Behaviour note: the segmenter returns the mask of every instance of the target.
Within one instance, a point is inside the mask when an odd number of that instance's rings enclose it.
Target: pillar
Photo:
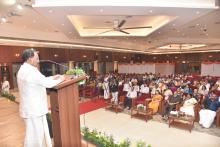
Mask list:
[[[94,61],[94,72],[98,73],[99,72],[98,69],[98,61],[96,61],[98,60]]]
[[[52,75],[56,75],[56,64],[52,64]]]
[[[74,61],[69,61],[69,69],[71,69],[75,68],[74,65]]]
[[[118,71],[118,61],[114,61],[114,71]]]

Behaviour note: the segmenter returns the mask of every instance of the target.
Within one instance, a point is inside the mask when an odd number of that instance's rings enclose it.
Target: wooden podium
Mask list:
[[[86,78],[85,76],[81,76],[83,77],[75,78],[73,79],[69,78],[63,82],[53,88],[52,89],[50,93],[51,112],[52,114],[52,126],[54,143],[54,147],[81,147],[81,141],[80,124],[79,109],[79,105],[78,101],[79,99],[78,88],[78,84],[77,82]]]

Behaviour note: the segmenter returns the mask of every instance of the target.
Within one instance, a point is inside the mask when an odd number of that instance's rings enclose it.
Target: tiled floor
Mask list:
[[[112,134],[117,142],[119,142],[124,139],[128,138],[134,142],[132,146],[134,146],[135,142],[139,140],[144,140],[148,144],[150,144],[154,147],[216,147],[220,147],[220,137],[203,133],[193,130],[191,134],[190,131],[173,128],[168,128],[168,124],[150,120],[146,123],[145,121],[132,118],[131,120],[130,115],[123,113],[118,113],[118,114],[100,109],[80,116],[81,126],[87,126],[92,129],[96,129],[99,131],[104,132],[108,134]],[[9,101],[3,98],[0,98],[0,147],[19,147],[23,146],[24,132],[24,125],[23,120],[19,117],[18,110],[18,104]]]
[[[81,125],[84,126],[84,125],[91,129],[96,129],[99,131],[104,132],[110,135],[111,133],[117,142],[123,141],[121,140],[128,138],[133,142],[134,142],[132,146],[139,140],[144,140],[147,144],[151,144],[154,147],[220,147],[220,137],[219,137],[196,131],[189,132],[188,130],[184,130],[175,128],[169,128],[166,123],[162,123],[155,121],[149,120],[148,122],[130,117],[131,116],[124,113],[119,113],[117,114],[113,112],[107,111],[104,109],[98,109],[98,110],[91,112],[81,116]]]

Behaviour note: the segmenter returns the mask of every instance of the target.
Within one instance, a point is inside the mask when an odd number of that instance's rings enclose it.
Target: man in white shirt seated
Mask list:
[[[137,93],[134,89],[134,87],[131,87],[131,90],[129,90],[125,98],[124,104],[124,108],[127,109],[129,109],[130,111],[132,103],[132,99],[137,98]]]
[[[140,93],[143,94],[143,93],[148,94],[149,92],[149,86],[148,88],[147,83],[145,83],[141,85],[140,89]]]
[[[124,84],[123,87],[123,93],[124,91],[127,95],[128,90],[129,92],[131,88],[131,84],[129,80],[127,79],[126,79]]]
[[[133,82],[133,86],[135,91],[138,93],[139,93],[140,89],[139,85],[137,85],[137,82]]]

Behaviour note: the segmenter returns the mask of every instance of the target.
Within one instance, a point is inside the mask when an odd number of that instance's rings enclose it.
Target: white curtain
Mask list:
[[[146,73],[147,71],[147,73],[151,73],[155,74],[155,63],[148,63],[147,65],[146,63],[147,69]]]
[[[214,69],[213,76],[219,76],[220,78],[220,63],[216,63],[212,66],[214,66]]]
[[[118,64],[118,72],[121,73],[138,73],[142,74],[147,73],[155,73],[155,64],[153,63],[147,63],[143,64]]]
[[[202,63],[201,66],[201,75],[204,76],[208,75],[213,76],[214,72],[214,64],[210,63]]]
[[[118,67],[118,73],[124,73],[125,67],[125,65],[123,64],[119,64]]]
[[[156,69],[155,73],[160,73],[162,75],[167,75],[174,74],[175,70],[175,65],[174,64],[166,63],[157,63],[155,69]]]

